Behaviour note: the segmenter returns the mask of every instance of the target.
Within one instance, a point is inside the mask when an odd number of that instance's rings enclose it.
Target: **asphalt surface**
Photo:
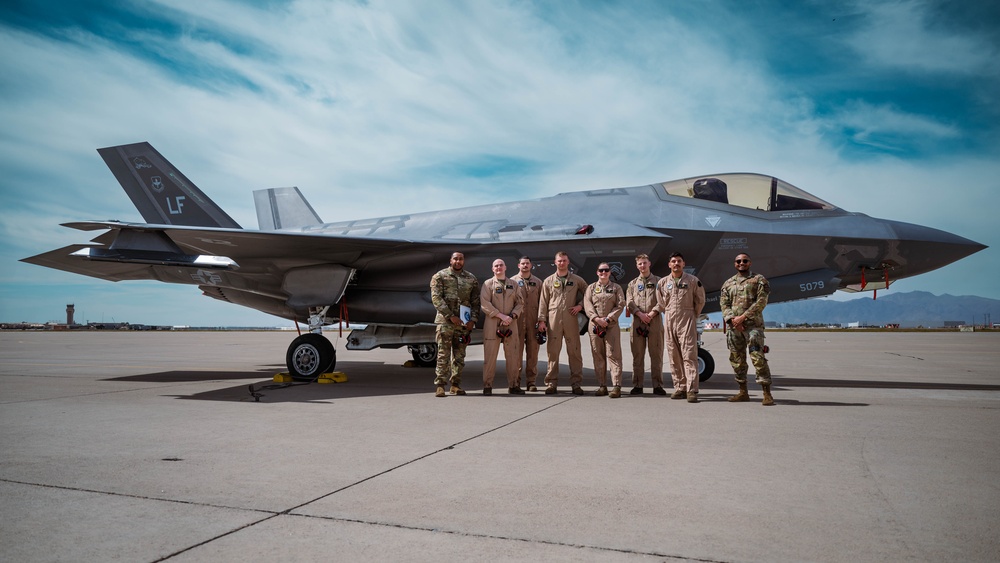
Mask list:
[[[291,333],[190,333],[0,332],[0,550],[4,561],[301,561],[360,560],[453,561],[997,561],[1000,554],[1000,335],[987,333],[768,332],[776,406],[762,407],[760,388],[751,381],[752,403],[726,403],[735,389],[721,333],[705,333],[705,343],[717,361],[716,375],[703,385],[699,405],[651,395],[648,380],[644,396],[596,397],[590,359],[586,358],[585,396],[572,396],[567,381],[558,395],[507,396],[502,373],[493,397],[481,396],[482,347],[471,347],[463,385],[470,395],[434,398],[431,369],[405,367],[406,349],[350,353],[338,342],[338,370],[348,374],[348,383],[264,389],[258,403],[249,394],[281,370]],[[626,385],[628,389],[631,362],[626,345]]]

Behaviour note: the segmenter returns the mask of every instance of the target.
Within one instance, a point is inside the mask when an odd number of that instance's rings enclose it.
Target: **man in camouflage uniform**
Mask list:
[[[482,284],[480,299],[483,312],[485,316],[483,329],[484,333],[483,395],[491,396],[499,349],[502,343],[504,349],[507,385],[509,394],[524,394],[518,379],[520,364],[520,347],[517,320],[523,309],[524,291],[512,280],[506,277],[506,263],[501,259],[495,259],[492,265],[494,276]]]
[[[665,334],[667,352],[670,357],[671,371],[674,387],[673,399],[685,398],[690,403],[698,403],[699,380],[697,354],[697,320],[700,315],[706,300],[704,287],[698,278],[684,271],[685,262],[682,254],[676,251],[669,259],[670,274],[660,279],[657,288],[658,307],[663,313],[666,319]]]
[[[582,383],[583,363],[578,321],[577,316],[583,308],[583,300],[587,285],[583,278],[569,271],[569,258],[567,253],[560,251],[555,256],[556,272],[543,281],[540,293],[538,319],[538,331],[547,334],[547,347],[548,367],[544,380],[546,384],[545,394],[556,394],[559,374],[559,356],[565,339],[570,369],[570,379],[573,395],[583,395]]]
[[[736,274],[723,284],[720,294],[720,306],[723,314],[724,328],[727,333],[727,344],[730,351],[730,362],[734,370],[736,380],[740,387],[738,394],[728,398],[729,402],[744,402],[750,399],[747,389],[747,379],[748,367],[746,356],[747,348],[756,373],[756,382],[761,385],[764,396],[762,404],[766,406],[774,404],[770,390],[771,384],[771,376],[765,355],[763,310],[766,306],[769,294],[769,284],[765,277],[750,271],[751,261],[749,255],[741,252],[735,259]]]
[[[630,342],[633,359],[632,378],[633,388],[630,393],[634,395],[643,393],[644,366],[647,349],[650,360],[650,371],[653,393],[657,395],[666,395],[663,385],[663,364],[664,334],[663,321],[657,306],[656,285],[660,278],[650,272],[651,263],[647,254],[640,254],[636,259],[636,265],[640,275],[628,284],[626,294],[626,307],[633,317],[632,328],[630,334]]]
[[[461,389],[461,373],[465,363],[466,349],[471,337],[471,332],[477,321],[480,308],[480,291],[479,284],[475,276],[464,270],[464,253],[455,252],[451,255],[450,266],[433,275],[430,284],[432,303],[437,311],[435,319],[436,329],[437,359],[435,384],[437,397],[445,397],[445,385],[451,382],[450,393],[456,395],[465,395],[465,391]],[[462,306],[467,307],[466,311],[462,311]]]
[[[523,255],[518,262],[519,274],[512,278],[524,292],[524,308],[521,315],[516,319],[518,330],[518,339],[520,346],[518,353],[519,365],[518,381],[521,380],[521,373],[520,358],[525,357],[525,362],[523,370],[525,389],[530,392],[537,392],[538,359],[539,345],[536,326],[538,314],[540,289],[543,281],[531,273],[532,263],[529,257]]]
[[[590,329],[589,334],[595,373],[599,387],[595,395],[616,398],[621,397],[622,367],[622,356],[618,318],[625,308],[625,295],[619,284],[610,281],[610,265],[602,261],[597,268],[598,281],[588,286],[584,300],[584,309],[590,321]],[[609,395],[607,388],[607,365],[610,364],[613,389]]]

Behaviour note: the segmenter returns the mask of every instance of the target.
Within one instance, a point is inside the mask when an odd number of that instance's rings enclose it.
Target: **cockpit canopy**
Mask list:
[[[747,208],[767,211],[816,210],[833,210],[835,206],[777,178],[752,173],[736,173],[694,177],[660,184],[668,195],[712,201]]]

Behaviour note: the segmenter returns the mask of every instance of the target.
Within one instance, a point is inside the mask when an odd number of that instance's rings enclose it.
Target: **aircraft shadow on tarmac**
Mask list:
[[[173,382],[188,382],[243,379],[254,379],[273,375],[282,369],[278,366],[273,367],[266,367],[256,370],[234,371],[183,370],[159,372],[118,377],[105,379],[104,381],[120,381],[164,383]]]
[[[237,371],[181,370],[110,378],[106,381],[124,381],[166,383],[177,382],[204,382],[226,380],[246,380],[238,385],[187,395],[168,395],[180,399],[220,401],[281,402],[327,402],[338,399],[432,393],[433,368],[412,368],[375,362],[342,362],[337,365],[337,370],[348,374],[348,382],[343,384],[279,384],[270,379],[261,380],[261,376],[269,376],[284,370],[282,365],[265,366],[255,370]],[[830,388],[1000,391],[1000,385],[865,380],[789,378],[774,376],[775,401],[779,405],[810,406],[868,406],[868,403],[856,403],[817,401],[797,401],[793,397],[795,387]],[[716,380],[702,383],[701,402],[724,402],[736,387],[732,378],[720,377]],[[464,387],[472,396],[479,395],[482,388],[482,361],[467,362],[463,375]],[[503,387],[506,381],[501,360],[494,383],[496,391],[495,399],[510,398]],[[583,384],[591,396],[597,380],[592,369],[585,368]],[[568,366],[561,366],[560,396],[569,395]],[[759,391],[751,382],[752,401],[758,401]],[[656,398],[648,389],[641,397],[629,397],[626,393],[623,398]],[[631,383],[631,374],[627,372],[622,376],[627,388]],[[545,397],[543,393],[530,393],[520,398]],[[249,391],[251,385],[260,396],[256,397]]]
[[[373,362],[337,362],[336,370],[348,374],[348,382],[341,384],[302,384],[298,382],[287,384],[274,383],[270,376],[285,370],[283,366],[263,367],[257,370],[235,371],[185,370],[141,374],[106,379],[105,381],[120,381],[160,383],[205,382],[225,380],[250,380],[234,386],[186,395],[166,395],[180,399],[222,401],[256,401],[249,389],[251,385],[260,396],[259,402],[328,402],[334,399],[339,399],[433,393],[434,368],[416,368]],[[482,361],[468,361],[463,372],[463,387],[472,396],[480,395],[482,387]],[[498,363],[494,399],[507,399],[506,384],[502,361]],[[569,395],[568,366],[562,366],[560,396]],[[597,386],[593,370],[585,368],[583,385],[590,387]],[[533,397],[547,397],[542,393],[535,393],[516,398]],[[261,380],[262,375],[270,378]]]

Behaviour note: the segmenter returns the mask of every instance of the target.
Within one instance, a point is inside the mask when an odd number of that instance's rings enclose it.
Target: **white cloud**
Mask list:
[[[843,105],[837,113],[828,119],[829,128],[835,132],[848,131],[853,142],[890,151],[910,150],[914,147],[930,148],[944,140],[951,140],[960,137],[960,131],[954,126],[929,117],[901,111],[887,104],[876,105],[860,101],[850,101]]]
[[[957,33],[934,25],[930,2],[919,0],[902,0],[883,2],[858,2],[856,7],[864,13],[866,24],[846,42],[867,63],[886,67],[919,72],[934,72],[950,74],[975,75],[988,72],[995,77],[1000,69],[996,48],[982,35]]]
[[[93,236],[55,226],[74,219],[140,219],[94,148],[148,140],[246,228],[257,226],[250,191],[271,186],[299,186],[324,220],[336,221],[538,197],[571,190],[636,185],[713,172],[754,171],[774,174],[847,209],[944,228],[989,244],[996,236],[972,225],[992,223],[982,201],[995,201],[997,166],[987,159],[940,160],[928,165],[881,157],[858,163],[844,159],[831,131],[854,130],[854,142],[887,147],[900,138],[923,138],[926,148],[963,132],[946,117],[918,116],[887,102],[843,101],[834,115],[816,116],[814,101],[800,95],[795,83],[778,80],[754,54],[729,47],[716,21],[680,22],[666,6],[503,3],[296,2],[264,9],[236,2],[202,1],[168,8],[184,33],[179,39],[150,30],[129,30],[128,43],[198,70],[197,79],[138,54],[132,47],[76,30],[70,43],[0,27],[0,68],[8,85],[0,94],[0,164],[15,173],[1,180],[5,205],[12,200],[19,213],[0,216],[0,233],[17,242],[0,253],[5,264],[4,283],[35,277],[39,269],[15,260]],[[976,39],[936,35],[920,22],[920,3],[893,3],[871,9],[870,21],[886,23],[893,35],[915,33],[938,50],[962,56],[978,46]],[[915,62],[921,54],[913,44],[894,52],[890,41],[867,29],[851,40],[879,65],[937,68],[942,62]],[[455,175],[463,164],[484,162],[484,156],[534,163],[530,168],[492,177]],[[998,272],[977,256],[957,264],[972,292],[984,293]],[[104,284],[105,299],[133,299],[125,284]],[[194,302],[209,301],[190,288],[170,288],[171,302],[184,290]],[[203,311],[214,316],[228,307],[211,301]],[[964,185],[944,197],[943,186]],[[991,64],[976,57],[970,66]]]

